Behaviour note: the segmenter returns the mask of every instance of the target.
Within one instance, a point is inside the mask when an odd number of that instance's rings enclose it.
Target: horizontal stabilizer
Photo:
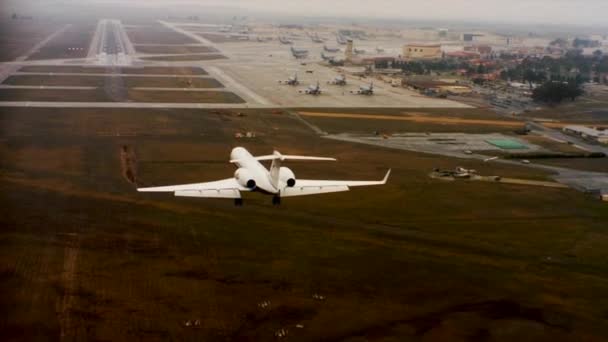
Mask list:
[[[287,160],[306,160],[327,161],[334,161],[338,160],[334,158],[322,157],[309,156],[287,155],[283,155],[277,151],[273,151],[275,152],[271,155],[267,155],[254,157],[257,161],[278,160],[282,161]],[[229,162],[233,163],[238,162],[238,160],[232,160]]]

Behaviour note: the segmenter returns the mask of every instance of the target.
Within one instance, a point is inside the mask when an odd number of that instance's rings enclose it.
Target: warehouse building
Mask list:
[[[604,130],[600,130],[596,128],[583,126],[576,126],[567,126],[563,128],[563,132],[571,134],[578,135],[586,139],[592,140],[601,143],[608,143],[608,131]]]
[[[403,52],[402,56],[407,60],[432,59],[440,59],[442,56],[441,45],[415,44],[408,44],[403,47]]]

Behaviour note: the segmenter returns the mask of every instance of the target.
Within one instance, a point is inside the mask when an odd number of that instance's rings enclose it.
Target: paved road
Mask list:
[[[99,20],[93,37],[91,41],[87,55],[87,58],[91,59],[96,57],[102,50],[102,46],[105,39],[102,35],[105,35],[106,30],[105,26],[107,22],[106,18]]]
[[[102,19],[99,23],[91,44],[87,58],[91,58],[94,54],[97,59],[96,64],[115,66],[120,65],[132,65],[132,56],[136,53],[120,21],[112,19]]]

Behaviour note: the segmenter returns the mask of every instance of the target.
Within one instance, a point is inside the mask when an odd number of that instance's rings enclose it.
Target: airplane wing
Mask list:
[[[324,180],[311,180],[297,179],[294,187],[287,187],[281,191],[281,197],[288,197],[309,195],[327,193],[349,191],[349,187],[381,185],[386,184],[391,171],[390,168],[383,179],[384,180],[376,181],[356,181]]]
[[[174,196],[190,197],[213,198],[241,198],[240,191],[250,191],[251,189],[241,186],[234,177],[222,180],[202,183],[198,183],[164,186],[158,187],[138,188],[138,192],[174,192]]]

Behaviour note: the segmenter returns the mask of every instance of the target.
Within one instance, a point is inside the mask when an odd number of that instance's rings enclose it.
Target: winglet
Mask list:
[[[387,181],[390,175],[391,171],[391,169],[389,169],[386,174],[383,180],[382,179],[382,184],[386,184]]]

